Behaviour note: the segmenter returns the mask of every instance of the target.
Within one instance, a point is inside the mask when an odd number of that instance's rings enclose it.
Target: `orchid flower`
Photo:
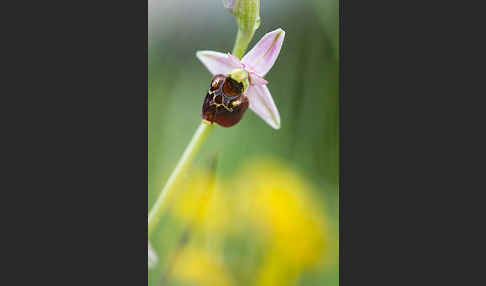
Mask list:
[[[209,90],[208,94],[216,94],[218,88],[225,90],[219,79],[215,82],[216,77],[222,75],[230,78],[243,85],[242,90],[243,100],[236,101],[237,104],[245,103],[246,98],[249,102],[249,107],[268,124],[275,129],[280,129],[280,116],[278,110],[267,86],[267,82],[264,78],[274,64],[278,56],[286,33],[280,28],[264,35],[259,41],[241,60],[232,54],[213,51],[197,51],[196,56],[214,76],[212,84],[214,88]],[[246,109],[245,107],[234,124],[238,122]],[[224,101],[220,99],[216,105],[223,105]],[[224,126],[233,126],[231,125],[226,125],[220,124]],[[232,112],[231,108],[226,108]]]

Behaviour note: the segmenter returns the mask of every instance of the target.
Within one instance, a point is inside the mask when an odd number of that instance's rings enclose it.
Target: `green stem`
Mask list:
[[[238,30],[235,42],[233,49],[232,54],[240,59],[242,58],[253,36],[254,32],[253,33],[249,33],[240,29],[238,29]]]
[[[148,236],[150,237],[159,221],[163,212],[166,207],[167,198],[169,194],[174,188],[180,180],[186,173],[186,172],[207,136],[214,125],[203,121],[197,129],[190,142],[169,178],[166,184],[159,195],[148,216]]]

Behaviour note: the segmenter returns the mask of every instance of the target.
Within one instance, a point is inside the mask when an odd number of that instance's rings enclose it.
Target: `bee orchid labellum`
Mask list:
[[[202,118],[207,121],[212,123],[215,122],[220,125],[226,127],[231,127],[240,121],[249,105],[248,97],[243,94],[243,83],[237,81],[227,76],[220,74],[213,76],[209,90],[207,93],[202,106]]]

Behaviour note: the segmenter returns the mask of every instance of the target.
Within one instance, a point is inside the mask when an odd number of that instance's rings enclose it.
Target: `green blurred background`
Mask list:
[[[338,236],[338,196],[339,168],[338,93],[339,80],[338,29],[338,0],[262,0],[261,5],[261,23],[247,51],[266,33],[280,27],[287,32],[280,55],[272,69],[265,77],[281,116],[281,130],[273,130],[249,109],[240,123],[230,129],[216,126],[193,164],[203,166],[217,153],[219,159],[216,176],[223,177],[235,176],[238,166],[250,158],[274,157],[295,169],[313,185],[324,203],[323,207],[330,219],[330,225]],[[149,26],[148,57],[149,63],[148,94],[148,204],[149,210],[200,122],[201,105],[212,76],[195,56],[197,50],[231,51],[236,33],[236,24],[232,15],[223,7],[222,0],[149,0]],[[334,266],[303,280],[302,285],[338,285],[338,262],[334,260]],[[153,246],[161,257],[170,244],[164,238],[170,239],[161,229]],[[160,285],[160,269],[149,271],[149,285]],[[177,223],[166,223],[165,228],[178,229]]]

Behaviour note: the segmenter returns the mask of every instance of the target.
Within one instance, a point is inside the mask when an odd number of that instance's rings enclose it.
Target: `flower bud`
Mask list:
[[[220,125],[226,127],[231,127],[240,121],[249,105],[248,98],[243,94],[244,86],[242,82],[239,82],[228,76],[218,74],[213,77],[210,87],[206,95],[203,103],[201,117],[206,121],[211,123],[215,122]]]
[[[253,37],[254,33],[258,28],[260,24],[260,17],[259,13],[260,7],[260,0],[224,0],[224,5],[234,16],[238,26],[238,30],[237,37],[233,50],[232,54],[239,58],[242,57],[248,45]]]
[[[240,29],[247,32],[252,33],[259,27],[260,23],[260,17],[259,13],[260,5],[260,0],[226,0],[225,5],[234,15]]]

